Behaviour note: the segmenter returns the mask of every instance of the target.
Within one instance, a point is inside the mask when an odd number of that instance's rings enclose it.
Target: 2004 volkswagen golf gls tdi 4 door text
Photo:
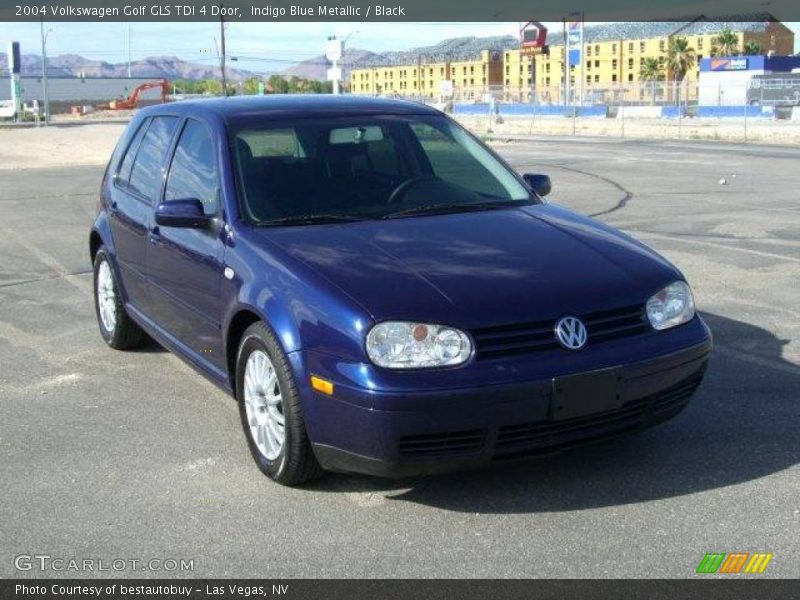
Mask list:
[[[259,469],[278,482],[297,485],[327,470],[385,475],[421,474],[534,455],[643,428],[678,414],[700,382],[711,347],[710,332],[695,311],[692,293],[682,274],[661,256],[617,230],[541,200],[550,187],[544,175],[517,176],[498,156],[444,114],[419,104],[357,97],[278,96],[174,103],[140,110],[127,128],[108,165],[90,241],[99,329],[111,348],[131,348],[149,334],[237,398],[248,444]]]

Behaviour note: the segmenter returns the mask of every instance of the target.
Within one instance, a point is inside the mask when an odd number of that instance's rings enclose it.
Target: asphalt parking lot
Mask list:
[[[497,148],[518,170],[549,173],[553,180],[552,200],[617,226],[658,249],[682,269],[693,285],[698,305],[714,333],[716,345],[707,378],[687,410],[671,422],[644,433],[542,459],[483,471],[397,481],[334,474],[306,489],[284,489],[261,476],[248,454],[234,401],[155,344],[131,353],[107,349],[97,332],[92,301],[87,236],[102,171],[102,166],[0,171],[0,462],[0,577],[74,576],[82,573],[15,569],[14,557],[24,553],[83,559],[193,559],[194,571],[168,575],[207,577],[691,577],[705,552],[770,552],[775,555],[764,576],[800,577],[800,231],[800,149],[691,143],[547,138],[532,142],[498,143]],[[168,573],[126,569],[93,575],[163,576]]]

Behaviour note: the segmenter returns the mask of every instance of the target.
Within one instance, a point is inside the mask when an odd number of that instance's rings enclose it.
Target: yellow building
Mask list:
[[[452,82],[452,88],[481,90],[502,84],[503,50],[515,41],[507,36],[500,38],[458,38],[444,41],[434,46],[373,57],[352,68],[350,76],[350,92],[356,94],[414,96],[436,99],[442,96],[443,82]]]
[[[534,77],[539,102],[563,103],[564,71],[564,47],[561,33],[549,32],[549,55],[536,54],[534,70],[533,58],[520,52],[517,40],[510,36],[499,38],[461,38],[445,41],[433,47],[372,57],[366,66],[351,71],[351,92],[356,94],[418,96],[436,99],[451,85],[456,99],[479,99],[486,91],[507,101],[530,101]],[[713,55],[715,39],[724,28],[735,32],[740,50],[749,42],[757,42],[762,54],[788,55],[794,52],[794,34],[789,28],[765,15],[753,15],[748,21],[679,23],[670,22],[605,24],[586,27],[581,62],[570,69],[571,97],[592,101],[610,93],[617,94],[629,101],[644,99],[650,92],[639,85],[641,68],[646,58],[656,58],[662,66],[662,78],[673,82],[676,76],[665,67],[670,38],[684,36],[697,55],[696,65],[684,77],[687,90],[693,90],[690,99],[696,92],[700,60]]]

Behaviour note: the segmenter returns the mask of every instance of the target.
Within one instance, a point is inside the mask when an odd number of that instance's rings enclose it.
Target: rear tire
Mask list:
[[[94,264],[94,295],[96,315],[101,335],[107,344],[111,347],[118,350],[130,349],[140,345],[146,336],[142,329],[129,317],[125,310],[114,273],[104,246],[101,246],[95,257]]]
[[[262,472],[276,482],[288,486],[303,484],[321,476],[324,472],[317,461],[305,428],[304,419],[297,387],[288,361],[274,333],[262,321],[252,324],[244,333],[239,348],[236,365],[236,391],[242,425],[251,454]]]

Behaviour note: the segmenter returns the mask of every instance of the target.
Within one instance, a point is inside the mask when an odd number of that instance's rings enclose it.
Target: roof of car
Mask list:
[[[151,108],[148,112],[155,114],[166,111],[186,113],[209,112],[216,113],[225,120],[239,122],[260,119],[348,115],[403,114],[441,114],[437,110],[420,103],[401,100],[350,95],[311,94],[297,95],[282,95],[242,96],[181,101]]]

